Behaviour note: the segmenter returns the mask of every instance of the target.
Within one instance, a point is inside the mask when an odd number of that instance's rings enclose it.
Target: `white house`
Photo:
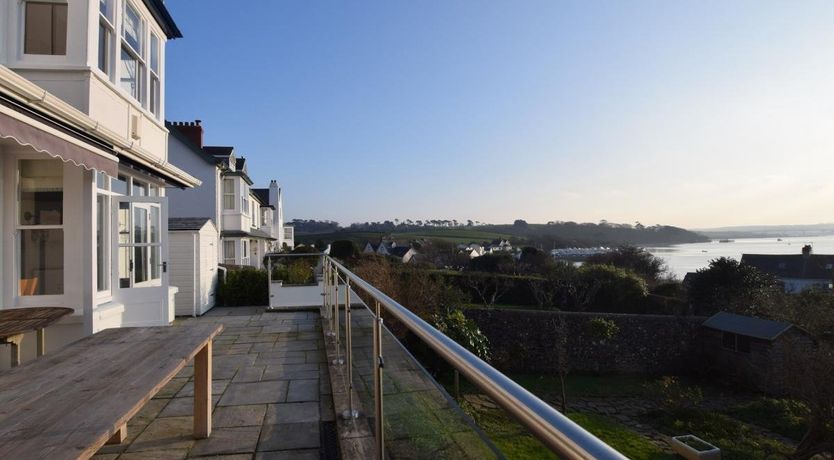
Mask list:
[[[773,275],[781,282],[786,293],[799,293],[807,290],[814,289],[830,292],[834,291],[834,255],[814,254],[811,245],[805,245],[802,249],[801,254],[742,254],[741,263],[753,266],[759,270]]]
[[[284,227],[282,191],[276,180],[271,181],[269,188],[252,188],[253,183],[248,173],[248,161],[236,154],[233,146],[207,146],[203,144],[204,130],[200,119],[193,122],[167,122],[172,134],[169,138],[169,150],[171,157],[204,183],[199,188],[184,190],[170,190],[171,217],[209,217],[215,222],[220,231],[218,262],[229,265],[261,267],[263,254],[281,249],[284,243],[292,244],[292,227]]]
[[[3,307],[60,305],[73,307],[76,313],[62,321],[47,338],[55,343],[64,342],[110,327],[168,324],[173,316],[167,272],[167,213],[166,186],[193,187],[201,182],[168,161],[167,130],[164,124],[165,46],[167,40],[182,36],[161,0],[81,0],[41,1],[1,0],[0,5],[0,220],[3,230],[0,245],[0,301]]]

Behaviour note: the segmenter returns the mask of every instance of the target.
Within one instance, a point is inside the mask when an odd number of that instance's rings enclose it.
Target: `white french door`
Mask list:
[[[167,197],[131,196],[113,196],[113,211],[114,215],[112,263],[114,275],[114,296],[125,305],[125,325],[167,324],[169,309],[174,307],[168,304],[168,276]]]

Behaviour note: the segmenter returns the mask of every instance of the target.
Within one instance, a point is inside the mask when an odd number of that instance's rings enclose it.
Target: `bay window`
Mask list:
[[[235,241],[223,241],[223,251],[224,263],[228,265],[234,265],[236,256],[235,251]]]
[[[18,241],[18,296],[42,295],[59,295],[64,293],[64,243],[63,220],[63,163],[59,160],[20,160],[18,164],[18,204],[16,237]]]

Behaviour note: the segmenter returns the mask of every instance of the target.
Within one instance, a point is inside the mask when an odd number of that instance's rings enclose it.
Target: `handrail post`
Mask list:
[[[375,431],[375,436],[377,455],[378,460],[384,460],[384,442],[383,387],[383,367],[384,365],[382,349],[382,326],[381,307],[379,301],[375,301],[375,313],[373,329],[373,352],[374,374]]]
[[[335,290],[336,296],[335,294],[334,321],[335,345],[336,357],[331,364],[338,365],[344,364],[344,361],[341,357],[341,352],[340,348],[341,342],[339,317],[340,313],[339,308],[338,289],[339,279],[338,268],[334,274]]]
[[[268,296],[268,308],[272,308],[273,304],[272,299],[272,289],[271,291],[272,283],[272,257],[267,256],[268,283],[268,288],[267,292]]]
[[[352,365],[352,326],[351,315],[350,280],[346,274],[345,279],[345,344],[346,366],[347,370],[346,374],[347,384],[348,410],[343,413],[343,418],[350,419],[358,417],[358,412],[354,410],[353,393],[353,381],[352,376],[353,372]]]

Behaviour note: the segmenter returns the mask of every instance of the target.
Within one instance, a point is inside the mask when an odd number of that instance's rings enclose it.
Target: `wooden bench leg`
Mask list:
[[[199,439],[210,437],[211,432],[212,412],[212,341],[209,341],[197,354],[195,358],[194,393],[194,436]]]
[[[43,356],[45,349],[45,336],[44,329],[42,328],[37,330],[36,334],[37,336],[37,357]]]
[[[116,444],[120,444],[124,442],[127,437],[127,428],[125,423],[118,430],[106,443],[107,445]]]
[[[0,342],[10,345],[10,359],[11,367],[15,367],[19,366],[20,362],[20,346],[23,336],[22,334],[11,336]]]

